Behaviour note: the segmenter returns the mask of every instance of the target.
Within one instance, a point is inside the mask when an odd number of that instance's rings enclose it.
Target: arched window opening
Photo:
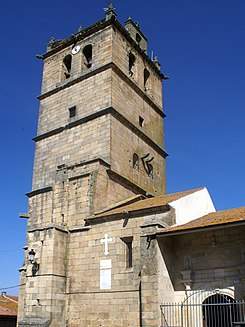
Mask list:
[[[133,168],[139,170],[139,157],[135,152],[133,155]]]
[[[84,63],[87,68],[90,68],[92,65],[92,58],[93,54],[92,45],[90,44],[86,46],[85,46],[83,50],[84,59]]]
[[[146,91],[147,89],[147,88],[149,81],[150,73],[145,67],[144,72],[144,87]]]
[[[139,33],[136,33],[136,41],[139,45],[140,43],[142,39],[142,38]]]
[[[70,78],[71,74],[72,57],[70,54],[66,56],[65,56],[63,60],[63,79],[67,79]]]
[[[134,72],[134,69],[136,58],[133,53],[130,52],[129,55],[129,75],[132,76],[133,76]]]

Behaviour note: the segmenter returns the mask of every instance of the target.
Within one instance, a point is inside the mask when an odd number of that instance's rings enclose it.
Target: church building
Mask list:
[[[24,265],[20,268],[21,279],[20,284],[18,322],[18,327],[199,327],[222,327],[245,326],[245,207],[217,212],[206,187],[166,194],[165,168],[167,155],[164,145],[164,104],[162,96],[162,86],[167,78],[161,71],[157,57],[150,58],[147,51],[147,39],[139,25],[129,18],[123,26],[119,21],[112,4],[106,10],[104,19],[62,40],[52,39],[48,44],[46,53],[37,57],[43,61],[43,73],[37,134],[34,138],[35,150],[32,190],[28,193],[27,234]]]

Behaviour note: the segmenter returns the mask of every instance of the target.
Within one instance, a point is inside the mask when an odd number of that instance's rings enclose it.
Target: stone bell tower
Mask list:
[[[154,196],[165,193],[165,162],[166,154],[164,150],[163,129],[162,81],[164,77],[157,59],[151,60],[147,54],[147,40],[140,28],[131,18],[127,20],[125,27],[118,22],[114,8],[109,6],[104,19],[85,29],[80,30],[69,38],[62,40],[53,39],[49,42],[46,53],[39,57],[43,62],[43,74],[37,136],[33,139],[36,143],[32,191],[28,193],[29,205],[25,262],[21,270],[21,283],[18,321],[20,326],[67,326],[67,316],[69,312],[69,302],[67,295],[70,281],[67,277],[68,261],[72,245],[71,233],[88,229],[83,220],[95,213],[138,194]]]

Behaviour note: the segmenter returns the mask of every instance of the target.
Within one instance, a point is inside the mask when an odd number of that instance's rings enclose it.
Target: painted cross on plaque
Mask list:
[[[105,243],[104,244],[104,254],[107,256],[109,253],[109,243],[113,241],[113,239],[109,237],[108,238],[108,234],[105,234],[105,238],[101,240],[101,244]]]

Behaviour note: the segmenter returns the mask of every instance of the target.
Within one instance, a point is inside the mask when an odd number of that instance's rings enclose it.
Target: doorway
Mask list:
[[[202,305],[203,321],[203,327],[232,327],[232,323],[237,320],[237,315],[235,301],[234,299],[227,295],[221,294],[215,294],[210,296],[204,301]]]

